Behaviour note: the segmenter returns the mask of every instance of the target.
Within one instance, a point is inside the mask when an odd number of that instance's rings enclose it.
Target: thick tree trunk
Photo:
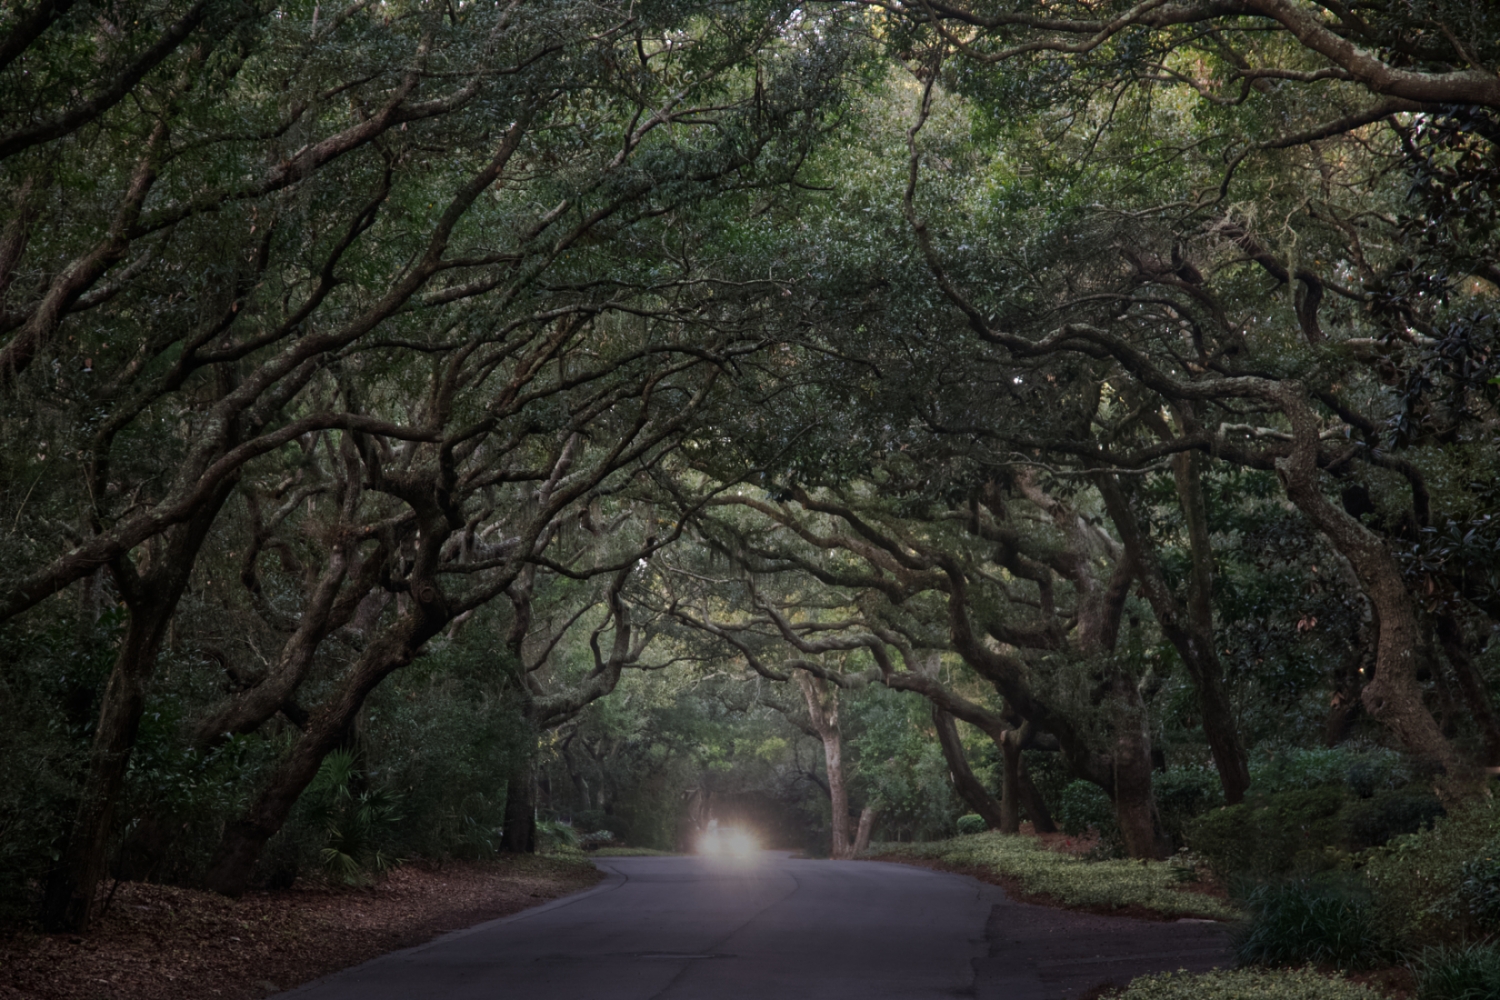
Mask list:
[[[818,734],[824,749],[831,810],[831,857],[836,860],[848,859],[851,855],[848,796],[842,759],[842,741],[839,720],[838,689],[821,679],[799,670],[794,674],[806,700],[812,726]]]
[[[1421,634],[1413,605],[1396,561],[1382,541],[1357,520],[1332,504],[1322,492],[1317,461],[1319,438],[1318,420],[1298,383],[1275,383],[1269,391],[1293,425],[1293,444],[1290,456],[1277,461],[1277,471],[1288,497],[1350,563],[1373,607],[1378,624],[1374,679],[1365,686],[1361,699],[1368,714],[1390,728],[1408,749],[1434,766],[1438,773],[1435,787],[1442,797],[1452,802],[1471,794],[1479,785],[1479,775],[1460,758],[1424,703],[1418,675]]]
[[[1021,750],[1019,744],[1019,733],[1015,730],[1010,730],[997,742],[1002,754],[1002,779],[1001,822],[998,828],[1001,832],[1013,834],[1019,832],[1020,822],[1020,788]]]
[[[1162,830],[1152,788],[1153,765],[1146,709],[1131,677],[1122,674],[1115,682],[1116,719],[1113,759],[1114,771],[1114,807],[1124,847],[1129,857],[1137,859],[1159,859],[1168,856],[1170,846]]]
[[[531,760],[527,761],[513,771],[508,780],[500,851],[519,855],[535,853],[537,848],[536,827],[535,779]]]
[[[1040,792],[1030,778],[1023,752],[1018,763],[1018,789],[1021,808],[1032,823],[1034,832],[1039,833],[1057,833],[1058,829]]]
[[[933,704],[932,717],[940,745],[957,793],[974,813],[982,817],[989,829],[1001,829],[1003,825],[1001,806],[972,772],[967,763],[954,717]]]
[[[84,787],[59,865],[48,876],[42,911],[43,926],[52,931],[87,931],[94,915],[95,889],[104,875],[116,804],[120,798],[145,705],[146,693],[168,629],[203,542],[235,483],[224,483],[188,522],[168,532],[148,552],[149,564],[141,576],[128,561],[119,561],[111,568],[130,612],[128,626],[105,690],[94,735]]]
[[[857,830],[851,850],[851,857],[856,857],[868,850],[874,822],[878,814],[878,810],[874,806],[866,805],[861,811],[858,821]]]

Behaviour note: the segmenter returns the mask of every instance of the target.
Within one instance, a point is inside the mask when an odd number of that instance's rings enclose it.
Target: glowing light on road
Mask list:
[[[715,822],[698,840],[698,853],[704,855],[747,857],[759,851],[759,844],[755,836],[747,830],[736,828],[719,828]]]

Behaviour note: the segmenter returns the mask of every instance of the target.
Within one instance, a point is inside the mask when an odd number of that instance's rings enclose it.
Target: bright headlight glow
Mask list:
[[[735,828],[719,828],[715,826],[706,831],[699,839],[697,846],[698,853],[702,855],[726,855],[738,857],[746,857],[756,852],[759,848],[758,842],[753,834],[746,830]]]

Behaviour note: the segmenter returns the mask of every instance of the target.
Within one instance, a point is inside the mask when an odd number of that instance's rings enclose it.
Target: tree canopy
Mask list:
[[[1476,3],[1219,0],[764,3],[358,0],[344,7],[240,0],[41,0],[0,11],[0,696],[16,725],[1,736],[0,896],[54,928],[86,929],[106,873],[168,877],[233,894],[296,871],[322,843],[354,878],[383,838],[414,854],[530,850],[558,819],[671,848],[716,806],[846,856],[871,838],[944,833],[962,808],[1003,829],[1051,827],[1069,781],[1104,799],[1130,856],[1164,857],[1181,833],[1157,786],[1164,767],[1198,767],[1215,802],[1245,799],[1259,748],[1372,740],[1401,750],[1446,804],[1478,794],[1500,757],[1500,322],[1500,77],[1500,12]],[[367,802],[360,821],[333,808],[330,787]]]

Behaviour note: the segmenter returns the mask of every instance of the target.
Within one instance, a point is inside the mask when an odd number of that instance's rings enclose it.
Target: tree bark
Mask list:
[[[1013,834],[1019,832],[1020,824],[1020,772],[1021,750],[1019,744],[1019,733],[1013,729],[1004,734],[997,744],[1002,753],[1002,774],[1001,822],[999,828],[1001,832]]]
[[[536,811],[534,791],[534,771],[529,758],[514,770],[508,778],[502,836],[500,850],[505,853],[520,854],[530,854],[536,852]]]
[[[267,842],[283,827],[299,796],[314,779],[326,755],[343,744],[367,696],[386,676],[410,663],[418,649],[452,619],[448,603],[434,583],[426,580],[411,585],[412,597],[405,613],[368,647],[347,676],[343,686],[310,717],[307,726],[253,804],[241,818],[227,825],[204,880],[209,889],[235,898],[248,888],[257,862]],[[440,546],[441,530],[434,526],[423,527]]]
[[[1162,859],[1170,853],[1170,845],[1162,830],[1152,788],[1152,762],[1147,711],[1132,677],[1122,672],[1116,678],[1113,760],[1114,772],[1114,802],[1116,818],[1127,854],[1134,859]]]
[[[1003,829],[1002,807],[975,776],[967,763],[955,721],[952,715],[933,704],[931,712],[940,745],[957,793],[974,813],[982,817],[989,829]]]
[[[1180,505],[1189,529],[1190,564],[1188,605],[1185,613],[1165,580],[1155,546],[1143,533],[1115,476],[1102,474],[1097,477],[1100,490],[1164,636],[1172,643],[1193,682],[1204,729],[1228,805],[1242,802],[1249,785],[1248,762],[1224,683],[1222,667],[1217,654],[1212,605],[1212,555],[1198,457],[1184,451],[1173,457],[1173,468]]]
[[[1021,808],[1032,823],[1034,832],[1039,833],[1057,833],[1058,829],[1040,792],[1030,778],[1023,752],[1018,763],[1018,790]],[[1023,738],[1022,747],[1024,752],[1026,742]]]
[[[851,857],[856,857],[868,850],[874,822],[879,812],[873,805],[866,805],[861,811],[858,822],[857,829],[851,851]]]
[[[1478,787],[1479,775],[1460,758],[1424,703],[1418,676],[1421,636],[1412,598],[1406,587],[1398,564],[1381,539],[1357,520],[1332,504],[1322,492],[1317,463],[1320,427],[1300,384],[1291,381],[1272,384],[1268,393],[1279,404],[1293,428],[1292,453],[1275,464],[1287,496],[1349,562],[1371,602],[1378,623],[1374,677],[1361,694],[1367,713],[1391,729],[1408,749],[1431,764],[1437,772],[1435,787],[1441,797],[1451,802],[1466,797]]]
[[[87,932],[94,916],[96,887],[105,874],[110,834],[145,705],[147,689],[173,616],[205,538],[235,483],[225,482],[187,522],[175,528],[147,549],[148,566],[142,575],[125,559],[117,560],[111,568],[129,612],[128,626],[105,690],[94,736],[84,787],[59,865],[49,874],[43,902],[42,925],[50,931]]]
[[[838,689],[821,679],[800,670],[794,675],[806,701],[812,726],[819,735],[824,750],[831,809],[831,857],[835,860],[844,860],[853,856],[849,825],[849,804],[842,758],[842,742],[839,721]]]

